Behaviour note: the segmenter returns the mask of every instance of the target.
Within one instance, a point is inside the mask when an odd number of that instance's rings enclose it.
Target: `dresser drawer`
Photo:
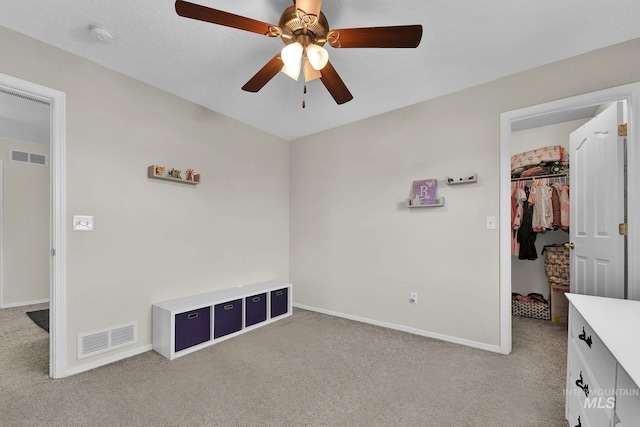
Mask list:
[[[571,338],[577,344],[577,348],[583,356],[586,364],[589,366],[600,387],[607,390],[614,390],[615,384],[616,360],[580,314],[572,305],[571,307]]]
[[[569,343],[568,360],[568,366],[567,401],[568,405],[572,399],[576,399],[583,415],[581,418],[582,425],[590,425],[595,427],[604,426],[609,426],[610,422],[613,417],[614,404],[614,400],[608,400],[613,389],[609,389],[608,395],[598,382],[589,368],[584,363],[582,359],[576,342],[572,339]]]
[[[622,424],[624,427],[640,426],[640,392],[637,386],[622,367],[618,367],[616,387],[616,413]]]
[[[588,420],[585,416],[582,411],[582,404],[577,396],[568,396],[567,401],[567,412],[566,416],[570,427],[578,426],[583,427],[591,427]]]

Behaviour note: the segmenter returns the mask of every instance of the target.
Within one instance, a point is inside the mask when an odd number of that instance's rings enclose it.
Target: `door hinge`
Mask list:
[[[55,256],[56,254],[56,252],[54,248],[52,248],[51,251],[51,256]]]
[[[627,125],[626,123],[618,126],[618,136],[622,137],[626,137],[627,135]]]
[[[619,224],[619,234],[623,236],[626,236],[628,232],[628,224],[626,223],[623,223]]]

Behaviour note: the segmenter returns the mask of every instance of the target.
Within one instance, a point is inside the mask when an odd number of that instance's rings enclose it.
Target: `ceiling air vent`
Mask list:
[[[47,155],[45,154],[32,153],[16,150],[10,150],[10,160],[14,162],[25,163],[42,166],[47,166]]]
[[[84,358],[129,345],[137,342],[137,321],[127,324],[99,331],[78,335],[78,359]]]

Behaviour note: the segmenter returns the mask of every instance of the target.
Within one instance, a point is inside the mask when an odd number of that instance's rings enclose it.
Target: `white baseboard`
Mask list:
[[[63,376],[64,377],[75,375],[84,372],[122,360],[147,352],[153,349],[151,344],[136,348],[126,352],[116,354],[116,355],[104,358],[99,359],[90,363],[79,366],[71,369],[67,369]]]
[[[391,329],[409,333],[421,336],[440,340],[479,349],[497,353],[501,353],[500,345],[490,345],[488,344],[446,335],[395,324],[375,320],[346,314],[301,304],[293,303],[293,307],[307,310],[342,318]]]
[[[38,300],[22,302],[13,303],[5,304],[0,305],[0,308],[10,308],[22,306],[32,305],[44,303],[49,303],[51,299],[46,299]]]

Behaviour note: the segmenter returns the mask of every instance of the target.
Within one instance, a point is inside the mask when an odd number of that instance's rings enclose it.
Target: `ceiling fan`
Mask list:
[[[305,81],[320,79],[338,105],[354,99],[352,95],[328,59],[328,53],[322,46],[327,43],[334,48],[414,48],[419,45],[422,35],[422,25],[414,25],[337,29],[330,29],[327,19],[321,11],[322,0],[294,0],[294,5],[284,11],[277,26],[271,24],[181,0],[177,0],[174,6],[178,15],[189,18],[256,33],[269,37],[280,37],[286,46],[278,53],[241,88],[250,92],[257,92],[273,78],[280,71],[297,80],[302,69]]]

